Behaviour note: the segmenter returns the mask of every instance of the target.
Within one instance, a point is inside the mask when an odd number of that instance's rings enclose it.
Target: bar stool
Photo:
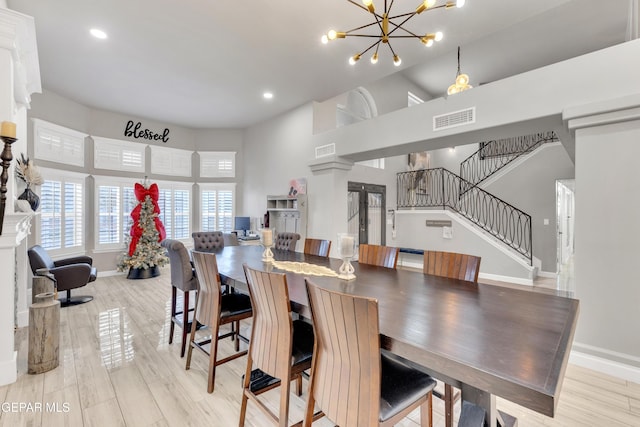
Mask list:
[[[216,257],[215,253],[193,252],[192,256],[199,282],[196,307],[194,313],[194,321],[191,325],[190,337],[185,370],[189,370],[190,366],[193,348],[197,348],[209,356],[209,363],[207,391],[211,394],[214,390],[216,366],[220,365],[247,354],[247,350],[239,351],[239,340],[249,341],[240,334],[239,321],[252,317],[252,309],[249,295],[234,293],[222,294],[220,279],[217,267]],[[218,341],[227,337],[235,338],[235,353],[218,361],[217,357]],[[196,332],[195,321],[210,329],[211,336],[196,341]],[[220,334],[219,327],[226,324],[236,325],[231,332]]]
[[[177,325],[182,328],[181,358],[185,353],[188,332],[190,328],[189,314],[193,312],[189,307],[190,292],[198,290],[198,281],[190,260],[188,252],[183,243],[177,240],[166,239],[162,241],[161,246],[165,247],[170,260],[172,293],[171,300],[171,319],[169,335],[169,344],[172,344],[175,327]],[[182,311],[177,311],[177,290],[183,291],[183,306]]]
[[[311,367],[314,338],[312,325],[301,320],[292,320],[286,276],[280,273],[271,273],[253,269],[243,264],[252,302],[254,316],[246,370],[243,382],[243,391],[239,427],[244,425],[247,406],[249,400],[253,401],[264,413],[274,419],[281,426],[288,426],[288,420],[290,381],[296,380],[296,395],[302,395],[302,373]],[[263,393],[278,386],[281,386],[279,414],[275,415],[258,396]]]
[[[432,426],[432,391],[436,383],[434,379],[411,363],[387,351],[381,351],[377,300],[324,289],[305,279],[315,331],[315,341],[308,397],[303,425],[309,427],[314,420],[324,415],[334,423],[343,427],[353,427],[378,425],[389,426],[396,424],[416,408],[420,407],[420,425]],[[320,412],[313,414],[316,405],[320,408]]]

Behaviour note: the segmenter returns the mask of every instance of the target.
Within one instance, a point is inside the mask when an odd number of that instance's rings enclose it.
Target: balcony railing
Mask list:
[[[458,213],[491,235],[523,256],[532,264],[532,241],[531,216],[495,196],[464,180],[459,176],[443,168],[436,168],[397,173],[397,203],[398,209],[414,208],[436,208],[449,209]],[[460,193],[462,188],[466,190],[464,195]]]
[[[460,168],[460,176],[473,185],[479,184],[517,158],[522,155],[530,152],[534,150],[543,143],[559,141],[554,131],[547,132],[510,138],[494,140],[480,143],[480,148],[461,163]]]

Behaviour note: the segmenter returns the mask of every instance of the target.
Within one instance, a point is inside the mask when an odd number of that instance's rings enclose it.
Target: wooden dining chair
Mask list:
[[[396,269],[399,252],[399,248],[378,245],[360,244],[359,247],[359,257],[358,262],[362,264],[366,264]]]
[[[423,273],[443,277],[451,278],[473,282],[477,282],[480,268],[481,257],[471,255],[449,252],[424,250]],[[439,391],[434,391],[434,395],[444,401],[445,407],[445,427],[453,427],[453,408],[455,404],[460,398],[460,391],[454,391],[452,386],[445,383],[444,388],[444,395]]]
[[[244,426],[247,405],[249,400],[253,401],[264,413],[272,418],[282,427],[288,425],[290,382],[296,380],[296,395],[302,395],[302,372],[311,368],[314,337],[312,325],[302,320],[292,320],[291,309],[286,278],[286,274],[266,272],[250,268],[244,263],[244,269],[253,307],[253,322],[245,375],[243,379],[243,390],[239,426]],[[272,412],[269,405],[259,399],[259,395],[280,385],[280,402],[278,416]]]
[[[247,354],[247,350],[239,351],[239,340],[243,339],[246,343],[248,340],[240,335],[240,320],[247,319],[252,316],[252,309],[249,295],[238,293],[232,293],[222,294],[220,279],[217,267],[216,257],[215,253],[191,252],[198,279],[199,286],[196,298],[196,306],[194,314],[195,321],[191,323],[190,340],[186,363],[186,370],[190,369],[191,358],[193,348],[197,348],[209,356],[208,383],[207,391],[211,394],[214,390],[216,366],[230,361]],[[235,353],[217,361],[218,340],[231,336],[235,341]],[[210,329],[211,336],[196,341],[196,320],[200,325]],[[220,333],[220,326],[226,324],[236,325],[229,333]],[[205,346],[210,344],[209,351]]]
[[[308,395],[303,426],[310,427],[313,421],[324,415],[333,423],[342,427],[389,426],[397,423],[416,408],[420,407],[420,424],[424,427],[432,425],[431,393],[436,383],[433,378],[407,361],[387,351],[381,351],[377,299],[346,294],[321,288],[306,279],[307,292],[315,331],[315,341]],[[314,414],[316,406],[321,411]]]
[[[328,257],[330,252],[331,242],[330,240],[326,240],[310,238],[306,238],[304,245],[304,254],[317,255],[317,256]]]
[[[470,255],[450,252],[436,251],[429,251],[425,250],[424,255],[423,272],[426,274],[475,282],[477,282],[480,267],[481,257]]]

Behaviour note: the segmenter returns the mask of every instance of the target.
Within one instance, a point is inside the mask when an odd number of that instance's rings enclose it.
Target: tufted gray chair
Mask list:
[[[224,246],[238,246],[239,244],[238,238],[236,233],[225,233],[223,234],[224,240]]]
[[[196,232],[192,233],[194,244],[194,251],[205,252],[216,252],[224,248],[225,244],[223,232],[219,231],[208,231],[206,232]]]
[[[300,239],[300,235],[297,233],[285,232],[281,232],[283,233],[278,233],[276,238],[275,245],[275,249],[286,250],[291,251],[295,251],[296,243]]]
[[[189,297],[191,291],[197,291],[198,285],[198,281],[187,250],[181,241],[169,239],[162,240],[161,246],[167,249],[167,254],[170,260],[172,293],[171,304],[171,321],[169,335],[169,344],[172,344],[175,324],[183,328],[182,334],[181,357],[184,356],[187,339],[187,334],[190,329],[189,316],[189,312],[193,312],[193,309],[189,309]],[[182,311],[177,311],[177,290],[183,291],[183,306]]]

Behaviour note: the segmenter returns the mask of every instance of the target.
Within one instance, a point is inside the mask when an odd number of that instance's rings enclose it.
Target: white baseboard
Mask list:
[[[522,278],[506,276],[485,273],[479,272],[479,279],[485,279],[498,281],[530,286],[533,286],[533,280],[531,279]],[[401,254],[398,261],[398,266],[400,267],[415,268],[413,269],[423,270],[423,263],[421,262],[414,261],[403,259],[402,254]]]
[[[570,354],[569,361],[570,363],[615,377],[628,381],[640,384],[640,368],[638,367],[625,364],[572,350]]]
[[[99,271],[97,275],[99,276],[97,277],[106,277],[122,275],[128,274],[125,272],[120,272],[116,270],[112,270],[108,271]]]
[[[512,283],[516,284],[529,286],[533,286],[533,280],[531,279],[514,277],[492,274],[479,272],[479,279],[485,279],[498,281]]]
[[[557,279],[558,274],[555,272],[538,271],[537,274],[539,277],[548,278]]]

